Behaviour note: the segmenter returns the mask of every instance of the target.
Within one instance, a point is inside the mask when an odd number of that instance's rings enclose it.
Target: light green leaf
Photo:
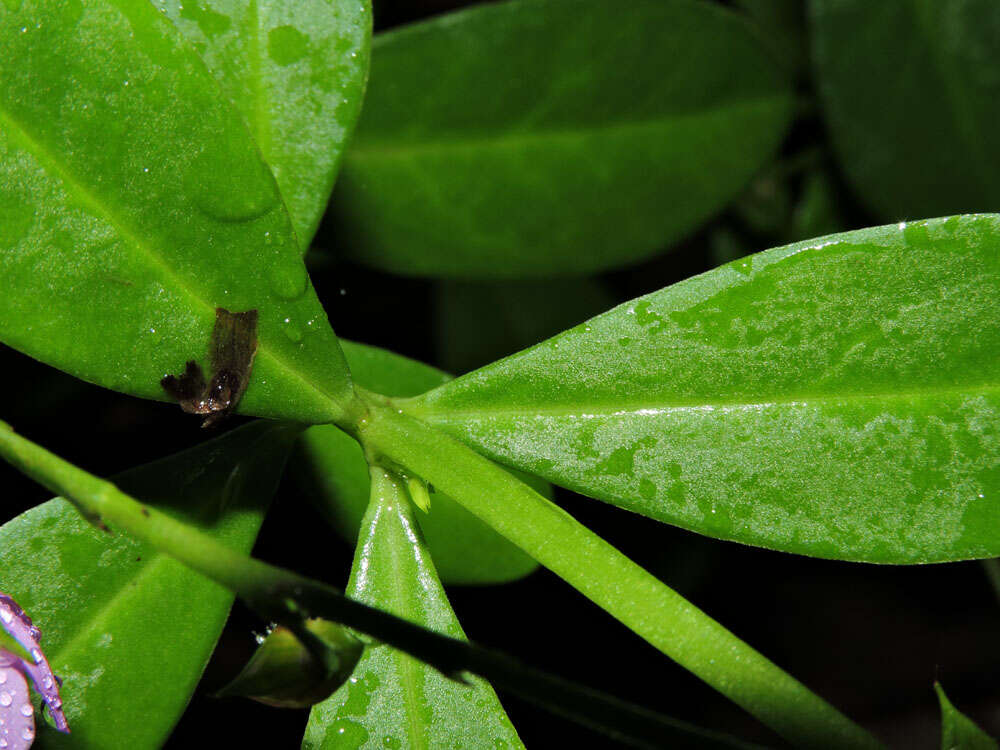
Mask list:
[[[494,459],[631,510],[711,536],[821,557],[893,563],[917,563],[1000,555],[1000,326],[1000,215],[954,217],[850,232],[763,252],[632,301],[537,346],[396,406],[466,441]]]
[[[537,563],[445,494],[433,492],[430,513],[416,513],[417,521],[441,579],[447,583],[468,584],[498,583],[523,577],[537,568]],[[358,443],[338,428],[323,425],[311,428],[303,434],[293,454],[294,476],[300,482],[323,515],[343,537],[353,543],[357,540],[370,497],[368,464]],[[360,385],[387,395],[400,396],[417,395],[448,380],[448,375],[431,367],[381,349],[344,341],[343,346],[354,377]],[[549,496],[552,490],[545,481],[525,478],[540,492]]]
[[[957,710],[948,699],[940,683],[935,683],[935,687],[939,700],[942,716],[942,750],[997,750],[999,744],[983,731],[968,718]]]
[[[870,2],[866,0],[813,0],[810,7],[812,43],[816,78],[830,133],[848,178],[871,209],[886,220],[912,219],[964,212],[997,210],[1000,205],[1000,131],[995,127],[1000,115],[1000,8],[994,0]]]
[[[791,95],[782,70],[744,18],[712,4],[685,0],[631,0],[625,13],[617,0],[517,0],[484,5],[376,36],[373,45],[371,82],[358,128],[346,155],[331,207],[344,248],[358,260],[391,271],[410,274],[489,278],[576,274],[625,264],[651,255],[685,235],[728,202],[775,149],[788,123]]]
[[[317,422],[338,418],[350,396],[350,379],[335,337],[308,280],[292,227],[274,182],[237,110],[228,103],[198,56],[171,23],[145,0],[29,0],[0,6],[0,225],[0,339],[11,346],[90,382],[146,398],[166,398],[158,382],[165,374],[183,371],[186,359],[205,360],[217,306],[233,311],[259,309],[259,344],[253,377],[240,407],[247,413]]]
[[[124,748],[160,747],[185,708],[225,623],[233,597],[230,592],[154,549],[126,535],[105,533],[88,524],[68,502],[58,498],[31,509],[0,528],[0,587],[19,601],[42,631],[45,650],[55,671],[63,680],[63,697],[72,735],[42,729],[38,747]],[[256,422],[196,448],[121,475],[116,481],[139,497],[205,531],[234,549],[249,552],[280,476],[296,431],[274,423]]]
[[[367,648],[351,679],[327,701],[313,708],[302,746],[307,749],[369,747],[408,748],[510,748],[523,748],[492,687],[476,677],[470,686],[449,678],[405,654],[383,644]],[[454,638],[465,636],[451,608],[416,525],[410,501],[401,483],[378,467],[373,467],[371,503],[365,517],[348,589],[351,597]]]
[[[156,5],[190,38],[224,91],[243,114],[265,161],[270,165],[289,212],[304,253],[324,212],[345,145],[360,111],[369,62],[371,34],[371,0],[210,0],[153,0]]]

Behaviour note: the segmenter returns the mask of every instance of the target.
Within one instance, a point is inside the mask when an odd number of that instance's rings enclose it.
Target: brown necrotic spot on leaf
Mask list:
[[[225,419],[235,408],[246,389],[257,348],[257,310],[235,313],[216,307],[216,318],[209,347],[209,358],[211,369],[211,380],[206,384],[201,368],[194,360],[187,362],[185,371],[181,376],[168,375],[161,380],[161,385],[168,394],[177,400],[184,412],[207,416],[201,427],[211,427]]]

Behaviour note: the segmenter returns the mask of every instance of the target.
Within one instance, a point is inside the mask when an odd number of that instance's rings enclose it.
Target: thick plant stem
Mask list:
[[[359,435],[371,453],[377,453],[433,484],[671,658],[707,682],[799,748],[874,748],[882,746],[875,738],[733,634],[538,493],[458,441],[374,399],[367,418],[359,424]]]
[[[210,536],[128,496],[111,483],[87,473],[15,433],[6,423],[0,421],[0,456],[47,488],[71,501],[85,518],[110,534],[116,526],[236,593],[261,615],[301,633],[305,619],[318,616],[342,624],[399,649],[461,681],[464,671],[476,674],[507,691],[639,747],[714,748],[751,747],[737,740],[701,729],[520,664],[506,655],[437,633],[348,598],[329,586],[238,553]]]

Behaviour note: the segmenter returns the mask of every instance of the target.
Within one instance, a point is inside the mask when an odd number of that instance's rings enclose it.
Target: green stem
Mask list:
[[[463,672],[476,674],[518,696],[640,747],[719,748],[748,747],[735,739],[705,731],[523,665],[506,655],[434,632],[348,598],[329,586],[238,553],[210,536],[128,496],[111,483],[91,475],[15,433],[6,423],[0,421],[0,456],[44,486],[71,501],[85,518],[110,533],[109,524],[123,528],[133,537],[147,543],[236,593],[263,617],[302,633],[305,619],[320,617],[343,624],[407,653],[460,681]]]
[[[372,405],[367,418],[358,425],[359,436],[369,449],[421,476],[455,500],[675,661],[693,672],[795,745],[810,748],[878,748],[882,744],[814,693],[541,495],[461,443],[391,407],[377,405],[378,397],[367,395]]]

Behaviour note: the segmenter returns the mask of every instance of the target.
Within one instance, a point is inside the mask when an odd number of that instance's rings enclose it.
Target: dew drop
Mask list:
[[[223,144],[220,148],[207,148],[189,167],[185,180],[185,186],[200,211],[210,218],[231,223],[240,223],[254,220],[270,212],[279,202],[277,189],[272,176],[260,162],[245,159],[240,149]]]
[[[33,712],[33,708],[31,704],[26,703],[20,708],[21,713],[24,717],[28,717],[32,716]]]
[[[6,683],[7,679],[7,675],[6,671],[0,671],[0,684],[2,684]]]
[[[306,288],[307,276],[304,263],[298,259],[294,259],[289,263],[278,263],[272,266],[269,276],[270,285],[274,293],[284,299],[292,300],[297,298],[303,294]]]
[[[8,747],[8,743],[6,739],[4,738],[0,738],[0,748],[4,748]]]
[[[289,319],[285,319],[285,324],[283,327],[283,331],[286,337],[293,343],[299,343],[302,339],[302,331],[293,323]]]
[[[11,705],[12,701],[12,697],[9,692],[4,691],[0,693],[0,706],[7,707]]]
[[[24,727],[21,735],[24,740],[31,740],[34,736],[34,730],[30,727]]]

